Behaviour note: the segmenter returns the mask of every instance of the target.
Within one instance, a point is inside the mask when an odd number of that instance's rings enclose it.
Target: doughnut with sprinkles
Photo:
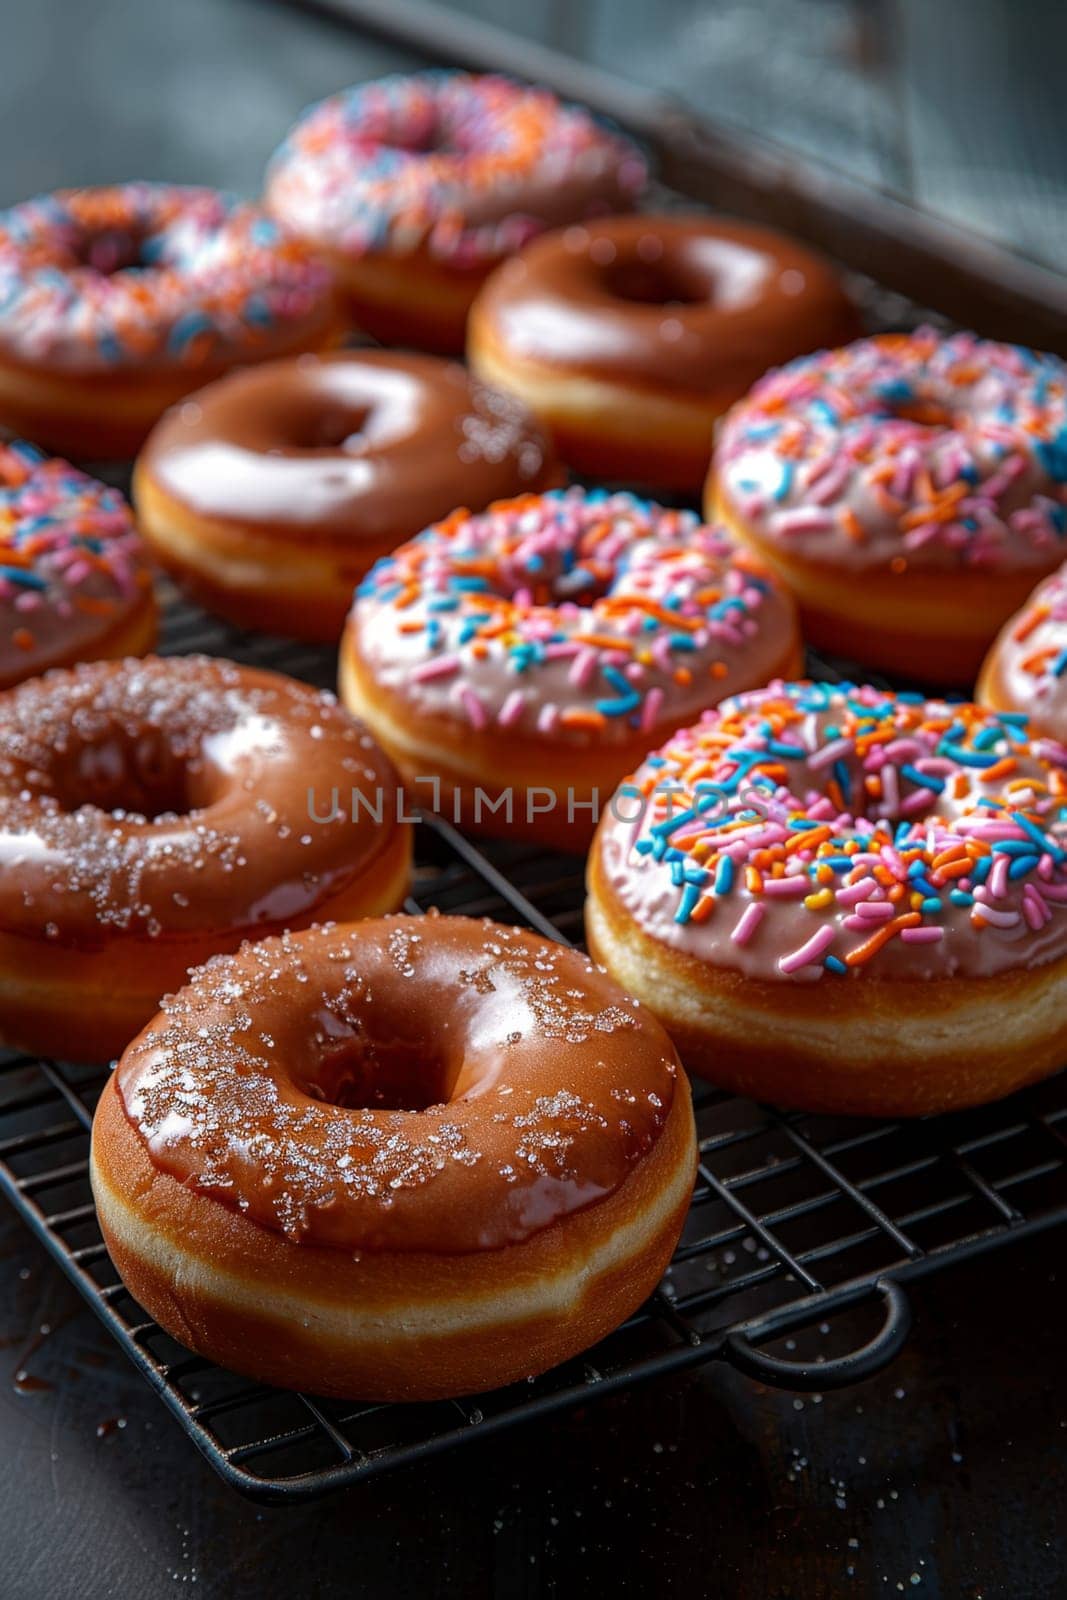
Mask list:
[[[50,459],[25,441],[0,442],[0,690],[50,668],[93,659],[142,654],[152,647],[156,632],[156,609],[148,565],[128,507],[122,495],[58,459]]]
[[[1067,569],[1062,569],[1038,586],[1020,612],[1008,620],[983,663],[977,686],[977,700],[993,709],[1027,714],[1031,728],[1067,745]]]
[[[137,182],[126,185],[57,192],[0,212],[0,423],[52,449],[84,459],[130,457],[169,404],[236,365],[329,345],[341,334],[334,283],[327,268],[259,209],[209,189]]]
[[[292,130],[267,171],[266,204],[283,224],[327,255],[346,291],[357,323],[378,339],[447,354],[462,353],[468,308],[489,271],[541,230],[632,208],[647,182],[646,162],[634,144],[581,108],[563,105],[551,92],[492,75],[431,71],[364,83],[311,107]]]
[[[706,505],[794,588],[809,641],[866,665],[936,683],[969,685],[1000,626],[1022,604],[1037,579],[1057,568],[1067,554],[1067,365],[1059,358],[958,333],[947,337],[925,328],[914,333],[883,335],[796,361],[763,379],[726,419],[707,487]]]
[[[1067,1036],[1067,747],[1028,733],[1025,716],[851,685],[779,683],[729,700],[647,758],[625,790],[630,805],[606,813],[590,859],[587,926],[594,955],[661,1017],[689,1064],[738,1092],[810,1109],[894,1115],[924,1113],[993,1099],[1060,1067]]]
[[[517,833],[578,848],[591,836],[595,810],[655,740],[736,689],[755,686],[800,659],[791,599],[762,566],[691,512],[667,509],[627,494],[573,488],[498,502],[478,516],[460,510],[378,564],[358,591],[341,647],[341,693],[411,780],[436,778],[444,811],[481,830]],[[423,804],[438,797],[422,786]]]

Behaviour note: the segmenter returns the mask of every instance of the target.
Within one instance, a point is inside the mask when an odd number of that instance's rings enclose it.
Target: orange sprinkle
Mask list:
[[[864,965],[891,938],[904,927],[917,926],[921,921],[921,914],[916,911],[909,911],[880,926],[872,936],[845,956],[845,961],[848,966]]]
[[[1033,611],[1021,618],[1013,631],[1013,636],[1016,641],[1022,642],[1050,615],[1050,607],[1046,605],[1040,605],[1035,607]]]

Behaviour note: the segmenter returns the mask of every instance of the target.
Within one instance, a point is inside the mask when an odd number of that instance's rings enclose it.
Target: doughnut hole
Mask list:
[[[365,442],[364,436],[374,411],[372,404],[347,404],[339,398],[325,408],[310,394],[297,397],[297,403],[291,403],[285,415],[287,450],[302,453],[332,453],[339,449],[360,449]]]
[[[41,796],[51,796],[63,810],[72,812],[87,806],[121,817],[138,816],[151,819],[167,816],[184,816],[212,804],[218,793],[218,778],[200,753],[188,754],[161,728],[144,727],[136,735],[110,724],[103,730],[94,729],[88,737],[79,738],[76,727],[64,749],[55,751],[49,770],[33,774],[34,786]]]
[[[149,238],[148,233],[132,228],[103,228],[87,229],[73,244],[71,254],[74,264],[106,277],[128,270],[143,270],[156,265],[146,248]]]
[[[637,257],[625,257],[614,261],[604,270],[605,285],[613,296],[628,302],[660,306],[701,304],[714,297],[714,285],[696,263],[683,258],[661,256],[658,260],[643,260]]]
[[[372,978],[353,1006],[338,996],[331,1005],[329,997],[311,1020],[308,1039],[302,1051],[290,1056],[292,1080],[299,1091],[315,1100],[347,1110],[386,1110],[415,1113],[474,1096],[496,1079],[492,1056],[468,1047],[460,1029],[451,1031],[440,1023],[451,1002],[447,993],[430,993],[417,1002],[403,992],[391,992]]]
[[[766,292],[776,270],[772,256],[762,251],[720,239],[694,237],[676,242],[672,248],[664,248],[662,242],[650,235],[621,250],[610,241],[595,238],[589,248],[602,290],[615,299],[656,309],[708,306],[724,311],[741,310]]]

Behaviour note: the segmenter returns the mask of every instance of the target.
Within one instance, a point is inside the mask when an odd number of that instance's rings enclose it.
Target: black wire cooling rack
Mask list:
[[[868,1376],[890,1361],[908,1335],[906,1282],[1067,1219],[1067,1075],[982,1111],[912,1123],[855,1121],[780,1113],[696,1084],[694,1093],[701,1157],[691,1211],[673,1263],[655,1296],[619,1330],[583,1356],[534,1381],[468,1400],[412,1405],[351,1404],[257,1386],[187,1352],[146,1316],[118,1279],[97,1226],[87,1175],[92,1111],[107,1071],[19,1056],[0,1061],[0,1187],[214,1468],[239,1491],[262,1501],[298,1501],[663,1374],[722,1359],[766,1382],[799,1389],[828,1389]],[[581,939],[582,863],[515,845],[477,846],[443,821],[420,824],[410,907],[492,916],[563,940]],[[187,606],[172,604],[167,610],[164,648],[173,652],[203,651],[285,670],[326,687],[333,676],[333,653],[234,633]]]

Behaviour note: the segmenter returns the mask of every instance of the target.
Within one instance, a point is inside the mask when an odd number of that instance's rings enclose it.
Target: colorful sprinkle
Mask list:
[[[980,339],[967,332],[945,337],[928,327],[909,334],[882,335],[794,361],[764,378],[729,415],[716,454],[717,481],[725,506],[749,521],[758,537],[784,551],[855,568],[931,566],[944,572],[947,596],[950,570],[970,566],[1051,570],[1067,552],[1067,365],[1058,358]]]
[[[676,724],[739,688],[765,680],[781,657],[792,626],[789,604],[773,580],[721,530],[708,527],[692,512],[667,509],[628,495],[572,489],[496,502],[484,514],[455,513],[378,563],[356,593],[351,634],[356,647],[376,680],[417,704],[422,715],[458,715],[479,730],[490,722],[583,744],[628,740]]]
[[[255,207],[208,189],[133,182],[122,186],[60,192],[34,199],[0,213],[0,344],[26,360],[60,362],[79,369],[137,367],[161,359],[186,365],[246,355],[261,348],[268,332],[308,320],[320,326],[329,315],[333,292],[330,271]]]
[[[672,738],[628,781],[628,791],[645,797],[639,824],[618,825],[610,811],[598,847],[614,889],[647,931],[712,961],[759,976],[811,981],[823,976],[984,974],[1055,959],[1067,946],[1067,819],[1067,749],[1027,739],[1024,723],[980,708],[851,685],[781,683],[732,697]],[[853,810],[840,803],[846,787],[857,800]]]
[[[582,109],[563,105],[548,90],[522,85],[499,76],[432,71],[368,82],[319,102],[304,113],[272,161],[266,186],[270,207],[291,229],[355,257],[386,251],[408,253],[424,245],[434,257],[467,267],[512,254],[549,224],[541,214],[547,195],[552,196],[552,225],[629,208],[647,182],[646,163],[635,145]]]
[[[0,682],[12,682],[81,652],[93,654],[93,640],[112,628],[120,611],[138,599],[147,580],[141,545],[128,507],[120,491],[103,485],[60,459],[50,459],[30,444],[16,441],[0,444]]]

